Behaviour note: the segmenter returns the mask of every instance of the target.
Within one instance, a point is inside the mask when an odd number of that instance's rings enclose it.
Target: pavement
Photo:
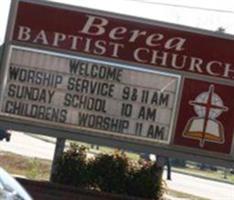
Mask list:
[[[10,142],[6,142],[4,141],[0,142],[0,151],[5,151],[22,155],[30,157],[37,157],[43,159],[52,160],[55,148],[55,144],[54,144],[50,142],[46,142],[42,140],[32,137],[21,132],[12,131],[11,138]]]
[[[172,172],[172,180],[166,180],[166,171],[164,171],[164,179],[166,182],[168,188],[171,189],[196,196],[209,199],[212,200],[234,200],[234,185],[232,184],[209,180],[192,176],[182,174],[178,173]]]
[[[224,183],[197,177],[187,175],[175,172],[172,172],[172,180],[166,180],[166,173],[164,173],[163,177],[165,181],[167,186],[169,189],[185,193],[204,198],[212,200],[234,200],[234,185],[232,184]],[[17,132],[13,132],[11,138],[11,142],[0,141],[0,151],[6,151],[30,157],[36,157],[38,158],[52,160],[54,152],[55,146],[55,141],[52,137],[48,143],[48,141],[39,139],[23,133]],[[183,198],[172,197],[166,194],[166,199],[175,200]]]

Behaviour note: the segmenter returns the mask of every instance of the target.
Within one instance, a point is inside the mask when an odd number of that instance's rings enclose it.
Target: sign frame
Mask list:
[[[97,135],[84,131],[80,132],[75,129],[71,129],[68,131],[64,129],[59,129],[56,127],[46,127],[39,124],[35,125],[33,121],[30,122],[23,119],[19,122],[17,119],[10,117],[0,116],[0,124],[2,127],[14,129],[27,132],[38,133],[50,136],[73,139],[112,147],[121,148],[136,152],[156,153],[155,154],[164,156],[175,157],[182,159],[188,159],[200,162],[208,163],[233,168],[234,166],[234,136],[232,143],[232,149],[230,153],[231,154],[215,153],[204,150],[191,148],[172,144],[172,142],[167,146],[162,144],[130,140],[132,141],[126,141],[121,138],[113,136],[107,137],[103,135],[97,137]],[[36,2],[32,0],[12,0],[12,4],[8,22],[8,25],[5,40],[5,45],[6,45],[2,62],[1,68],[5,66],[8,61],[10,49],[12,45],[17,46],[24,46],[28,48],[35,48],[39,50],[50,51],[54,51],[54,49],[47,47],[43,47],[21,42],[13,41],[13,32],[15,25],[16,13],[19,2],[27,2],[42,5],[51,6],[63,9],[66,9],[74,11],[84,11],[95,14],[110,17],[137,22],[148,23],[146,24],[157,25],[165,28],[169,28],[203,35],[216,37],[216,38],[232,40],[234,42],[233,35],[223,34],[177,25],[134,17],[116,14],[85,8],[53,3],[54,2],[45,2],[41,0]],[[163,71],[165,73],[170,73],[177,72],[181,77],[180,83],[181,87],[179,90],[175,115],[176,120],[178,117],[178,112],[180,108],[181,95],[185,78],[191,78],[195,80],[200,80],[212,83],[221,83],[226,85],[233,86],[234,81],[225,79],[215,80],[211,77],[207,77],[202,75],[194,76],[191,74],[183,71],[179,72],[174,70],[166,69],[161,70],[146,64],[144,68],[151,70]],[[100,59],[102,60],[125,65],[133,65],[142,69],[143,64],[129,62],[111,58],[107,60],[104,58]],[[55,51],[62,54],[69,54],[75,57],[78,53],[59,49]],[[80,52],[79,56],[97,60],[101,57],[93,55],[87,55]],[[174,140],[176,125],[174,122],[173,128],[172,141]],[[6,83],[6,79],[4,76],[5,72],[0,75],[4,83]],[[7,69],[0,69],[2,72]]]
[[[172,106],[171,117],[169,124],[168,138],[167,141],[160,141],[145,137],[138,137],[134,135],[129,134],[123,135],[120,133],[110,132],[103,130],[95,130],[99,133],[96,135],[105,135],[108,137],[122,137],[128,140],[134,140],[136,141],[141,140],[145,140],[145,142],[155,143],[170,144],[171,142],[172,136],[174,132],[175,122],[173,119],[175,118],[176,110],[178,106],[178,97],[181,80],[181,75],[169,74],[164,72],[142,68],[142,69],[127,65],[115,63],[112,63],[108,61],[100,60],[84,57],[59,53],[57,52],[53,52],[45,50],[41,50],[25,47],[10,45],[9,50],[8,56],[5,63],[4,80],[1,91],[0,97],[2,102],[3,102],[4,94],[6,93],[7,85],[7,75],[13,50],[21,50],[35,53],[39,53],[52,56],[60,57],[66,59],[78,59],[83,61],[97,64],[101,64],[122,69],[150,74],[161,75],[165,77],[169,77],[174,78],[177,80],[175,92],[174,102]],[[87,131],[91,128],[79,128],[78,126],[72,125],[66,124],[62,124],[50,122],[46,122],[43,120],[35,119],[28,117],[29,122],[31,120],[36,123],[36,122],[44,124],[44,126],[55,127],[59,126],[59,127],[76,129],[78,131],[82,132],[83,130],[87,132],[92,132],[95,134],[94,130]],[[1,103],[0,106],[0,115],[15,118],[20,120],[23,119],[27,120],[27,117],[19,116],[15,114],[11,114],[5,113],[1,111],[2,109],[3,103]]]

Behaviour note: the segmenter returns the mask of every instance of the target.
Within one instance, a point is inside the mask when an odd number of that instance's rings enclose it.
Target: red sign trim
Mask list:
[[[105,58],[111,58],[159,67],[167,69],[173,69],[179,72],[183,71],[195,74],[205,75],[210,77],[234,80],[234,59],[232,53],[232,49],[234,49],[234,44],[233,40],[216,37],[212,35],[205,35],[193,32],[179,30],[174,28],[145,23],[134,20],[113,17],[103,14],[94,14],[89,11],[76,11],[68,9],[55,7],[20,1],[18,6],[13,35],[13,41],[36,45],[43,47],[51,47],[56,49],[67,50],[75,52],[98,56]]]

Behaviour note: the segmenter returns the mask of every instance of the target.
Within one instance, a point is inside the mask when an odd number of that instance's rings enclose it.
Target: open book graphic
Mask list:
[[[201,146],[199,147],[204,147],[205,142],[207,141],[215,143],[219,143],[221,144],[225,142],[224,132],[224,128],[221,122],[215,119],[220,116],[223,112],[228,111],[228,107],[224,106],[222,100],[219,95],[217,95],[214,91],[215,88],[214,85],[210,85],[208,90],[209,91],[203,92],[196,97],[194,101],[190,101],[189,104],[193,106],[194,106],[194,110],[197,115],[197,117],[193,117],[189,119],[184,130],[183,135],[185,137],[198,140],[200,141],[199,145]]]
[[[200,146],[203,147],[205,142],[206,141],[218,143],[224,143],[224,129],[222,124],[218,121],[212,119],[208,119],[207,122],[205,129],[204,128],[204,118],[194,117],[195,118],[190,119],[188,122],[184,131],[184,137],[200,140]]]

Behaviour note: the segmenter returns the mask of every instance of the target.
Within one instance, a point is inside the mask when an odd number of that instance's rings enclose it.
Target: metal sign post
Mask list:
[[[56,144],[54,152],[54,156],[53,158],[51,172],[50,177],[50,181],[53,181],[54,179],[54,175],[56,174],[57,170],[57,163],[58,159],[62,156],[64,151],[66,139],[62,138],[57,138],[56,140]]]

